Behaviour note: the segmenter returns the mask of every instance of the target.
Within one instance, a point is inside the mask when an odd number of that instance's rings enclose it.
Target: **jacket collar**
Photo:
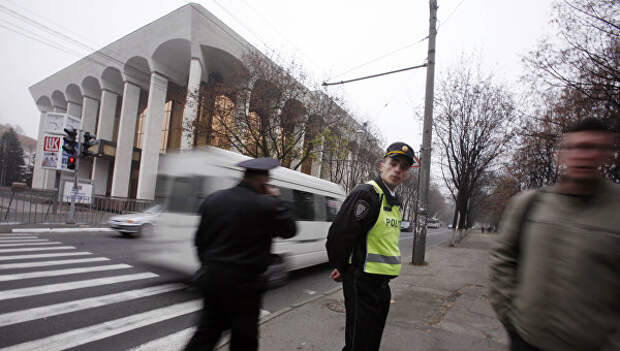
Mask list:
[[[378,177],[374,179],[376,180],[375,181],[379,186],[382,190],[385,196],[388,203],[393,206],[400,206],[401,202],[400,198],[397,193],[396,196],[392,196],[389,190],[381,178],[382,177]]]
[[[242,180],[237,186],[240,187],[247,189],[253,192],[258,193],[250,184]]]

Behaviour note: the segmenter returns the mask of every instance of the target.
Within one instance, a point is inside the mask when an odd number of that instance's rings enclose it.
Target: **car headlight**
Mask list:
[[[136,220],[129,219],[125,221],[126,223],[131,224],[141,224],[141,222],[137,220]]]

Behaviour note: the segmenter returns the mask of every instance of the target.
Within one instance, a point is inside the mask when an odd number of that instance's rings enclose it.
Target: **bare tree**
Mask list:
[[[300,169],[309,174],[313,160],[318,159],[323,141],[338,133],[347,117],[346,112],[339,105],[339,99],[307,88],[310,84],[302,68],[294,62],[284,65],[275,65],[273,60],[259,53],[249,53],[242,58],[242,66],[227,73],[226,79],[217,73],[212,73],[207,84],[201,86],[200,91],[192,93],[199,98],[199,118],[185,125],[184,129],[193,133],[196,145],[206,144],[235,149],[244,154],[254,157],[272,157],[280,160],[283,166],[293,169]]]
[[[555,160],[555,144],[570,123],[588,117],[593,117],[605,120],[617,131],[620,127],[620,2],[605,0],[561,0],[554,4],[554,24],[561,41],[553,44],[543,41],[538,48],[524,58],[529,74],[524,75],[523,80],[532,84],[532,91],[539,97],[540,107],[532,113],[532,118],[526,122],[526,126],[520,134],[519,145],[514,155],[509,171],[524,188],[554,183],[558,175],[558,166]],[[603,168],[605,175],[614,182],[620,182],[620,159],[616,158]]]
[[[360,125],[348,126],[337,134],[333,134],[324,141],[324,149],[326,153],[323,169],[327,172],[329,180],[340,184],[349,192],[358,185],[376,176],[383,154],[383,148],[378,145],[381,139],[379,132],[366,121]]]
[[[538,48],[523,60],[531,67],[529,79],[548,88],[567,88],[578,91],[594,104],[599,105],[598,113],[603,119],[617,114],[620,106],[620,2],[611,0],[559,0],[554,5],[554,17],[552,21],[561,40],[560,44],[552,44],[546,41],[541,42]]]
[[[480,180],[483,173],[495,166],[495,162],[505,150],[505,146],[512,136],[508,123],[514,116],[514,108],[511,95],[502,87],[494,83],[491,75],[483,76],[477,71],[462,66],[448,72],[445,79],[440,82],[435,102],[435,110],[434,129],[437,137],[435,142],[441,154],[441,163],[444,181],[452,196],[456,207],[453,225],[460,218],[458,226],[467,226],[467,215],[473,193],[480,185]]]

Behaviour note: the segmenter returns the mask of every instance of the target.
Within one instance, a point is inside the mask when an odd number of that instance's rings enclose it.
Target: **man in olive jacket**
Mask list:
[[[557,351],[583,350],[620,351],[620,185],[603,181],[599,167],[606,163],[614,153],[614,134],[598,120],[586,119],[573,126],[562,138],[558,155],[563,169],[560,181],[552,186],[519,194],[511,200],[503,216],[496,245],[492,251],[490,301],[498,317],[509,333],[512,350],[534,350]]]

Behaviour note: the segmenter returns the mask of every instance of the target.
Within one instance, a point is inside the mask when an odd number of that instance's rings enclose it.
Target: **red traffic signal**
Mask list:
[[[69,169],[74,170],[76,166],[76,161],[75,157],[71,156],[69,156],[67,162],[67,169]]]

